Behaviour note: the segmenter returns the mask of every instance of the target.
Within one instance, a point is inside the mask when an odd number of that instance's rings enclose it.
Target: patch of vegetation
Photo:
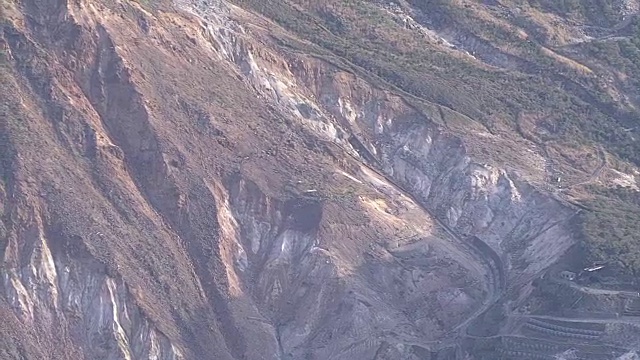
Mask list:
[[[612,68],[630,78],[631,84],[635,86],[640,85],[640,22],[636,21],[629,25],[627,30],[629,34],[628,37],[615,41],[596,41],[584,43],[580,48],[588,57],[600,63]]]
[[[14,159],[16,155],[10,139],[10,128],[11,123],[19,122],[18,117],[10,103],[5,96],[2,104],[0,102],[0,180],[5,185],[9,182],[13,169]],[[0,57],[0,89],[15,89],[15,82],[12,81],[7,62],[2,63],[2,57]]]
[[[634,21],[628,28],[629,35],[625,38],[615,41],[594,41],[583,44],[582,49],[589,56],[607,65],[614,66],[616,70],[623,72],[635,78],[640,77],[638,70],[640,66],[640,22]]]
[[[550,140],[572,141],[580,143],[596,142],[608,144],[615,153],[640,165],[640,146],[630,135],[621,129],[620,121],[629,119],[630,115],[621,113],[607,93],[599,89],[593,80],[577,73],[545,55],[541,46],[518,38],[512,30],[475,16],[470,10],[433,2],[435,7],[428,9],[444,18],[457,18],[455,26],[472,34],[479,34],[496,44],[505,44],[517,49],[527,69],[507,72],[479,66],[462,57],[430,45],[416,33],[408,32],[401,26],[390,20],[388,14],[369,2],[361,1],[339,1],[325,7],[319,5],[304,11],[290,2],[273,1],[237,0],[242,5],[249,6],[271,18],[289,30],[395,86],[420,99],[445,106],[492,127],[491,118],[498,117],[513,120],[518,112],[549,113],[557,131]],[[348,31],[332,32],[336,23],[348,24]]]
[[[528,0],[529,4],[533,7],[548,12],[555,13],[564,17],[581,18],[586,20],[593,25],[604,26],[610,26],[620,20],[620,16],[614,7],[613,2],[609,0]]]
[[[145,7],[150,7],[152,3],[151,0],[132,0],[137,3]]]
[[[146,10],[152,12],[154,12],[160,9],[166,8],[170,6],[172,2],[165,0],[130,0],[132,1],[139,4]]]
[[[594,198],[583,203],[593,210],[583,214],[582,219],[583,231],[594,260],[616,261],[625,269],[634,274],[640,274],[640,193],[631,189],[625,188],[608,189],[592,187],[590,191],[596,194]]]
[[[9,138],[9,134],[6,128],[6,121],[7,117],[12,116],[6,104],[2,104],[0,107],[0,117],[4,118],[0,122],[0,178],[3,183],[7,184],[12,171],[13,158],[15,157],[15,152],[12,146]]]

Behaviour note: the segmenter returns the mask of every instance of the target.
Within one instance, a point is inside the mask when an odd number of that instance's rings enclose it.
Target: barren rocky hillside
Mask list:
[[[162,0],[2,0],[0,10],[0,314],[0,359],[274,359],[637,359],[640,346],[640,171],[640,38],[637,1],[530,1]]]

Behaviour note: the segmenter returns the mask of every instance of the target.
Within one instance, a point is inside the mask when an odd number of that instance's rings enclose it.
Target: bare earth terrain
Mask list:
[[[640,192],[640,121],[640,49],[637,1],[572,1],[562,6],[545,1],[481,1],[125,0],[1,0],[0,22],[0,359],[156,359],[286,360],[317,359],[637,359],[640,348]],[[598,260],[607,270],[592,274],[582,270]],[[575,280],[561,279],[562,270],[575,272]]]

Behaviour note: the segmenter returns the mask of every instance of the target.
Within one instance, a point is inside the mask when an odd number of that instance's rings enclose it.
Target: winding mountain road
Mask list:
[[[593,295],[617,295],[631,297],[640,297],[639,293],[632,291],[613,290],[582,286],[574,283],[570,283],[569,286],[581,292]]]
[[[602,324],[617,323],[627,324],[640,325],[640,317],[630,316],[622,316],[602,318],[576,318],[564,317],[541,315],[511,315],[515,317],[538,319],[545,320],[553,320],[566,322],[581,323],[598,323]]]

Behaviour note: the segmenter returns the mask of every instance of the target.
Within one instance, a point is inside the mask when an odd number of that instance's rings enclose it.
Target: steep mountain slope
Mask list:
[[[597,21],[583,8],[557,8],[545,3],[478,2],[268,1],[19,0],[2,3],[0,153],[2,176],[0,187],[1,312],[0,358],[15,359],[448,359],[508,357],[514,338],[535,339],[529,328],[557,331],[571,326],[541,323],[537,315],[565,319],[549,287],[564,285],[550,280],[539,287],[539,278],[560,261],[582,266],[585,254],[619,262],[627,272],[640,268],[636,228],[638,144],[630,127],[637,123],[635,75],[622,69],[615,79],[603,76],[612,66],[590,55],[573,39],[580,26]],[[634,347],[616,340],[637,334],[635,317],[607,324],[593,344],[618,355]],[[593,294],[586,312],[634,305],[607,292],[607,300]],[[592,26],[626,29],[614,15]],[[631,1],[615,14],[637,11]],[[605,223],[622,231],[601,235]],[[582,330],[566,330],[570,335],[595,336]],[[590,291],[565,285],[562,291]],[[555,353],[583,345],[553,348]]]

